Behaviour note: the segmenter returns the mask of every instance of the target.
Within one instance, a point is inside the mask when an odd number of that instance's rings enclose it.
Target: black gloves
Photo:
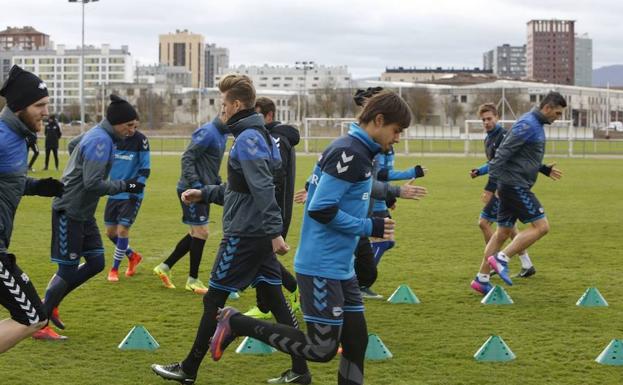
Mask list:
[[[145,185],[146,184],[141,183],[136,179],[131,179],[124,181],[125,183],[125,192],[136,194],[139,194],[143,192]]]
[[[58,180],[51,178],[47,178],[43,179],[39,179],[35,184],[34,191],[35,195],[49,197],[58,197],[62,196],[64,188],[63,183]]]
[[[424,174],[424,169],[420,166],[422,165],[417,165],[414,167],[415,171],[415,178],[417,178],[424,177],[425,173]]]
[[[549,166],[544,164],[540,167],[539,171],[543,174],[549,177],[552,171],[553,167],[554,166]]]

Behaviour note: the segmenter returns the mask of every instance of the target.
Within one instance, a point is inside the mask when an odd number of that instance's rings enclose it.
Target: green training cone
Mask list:
[[[496,285],[481,301],[482,304],[489,305],[509,305],[514,303],[514,302],[507,293],[503,287]]]
[[[238,300],[240,298],[240,294],[237,292],[230,292],[229,296],[228,297],[229,300]]]
[[[608,305],[607,301],[604,298],[596,287],[589,287],[584,293],[576,303],[577,306],[586,307],[607,307]]]
[[[274,348],[258,340],[254,339],[250,337],[245,337],[241,344],[237,347],[236,352],[240,354],[261,355],[266,355],[271,354],[277,350]]]
[[[418,304],[421,302],[418,298],[408,285],[404,284],[398,287],[388,299],[387,301],[393,304],[399,304],[403,303],[410,304]]]
[[[506,344],[501,337],[493,335],[489,338],[474,355],[474,357],[477,361],[488,362],[500,362],[509,361],[514,359],[517,357],[515,355]]]
[[[157,342],[145,328],[141,325],[136,325],[138,326],[133,327],[124,339],[119,345],[118,348],[122,350],[146,350],[151,351],[155,350],[160,347]]]
[[[623,341],[618,339],[613,339],[609,344],[595,360],[597,362],[601,364],[608,365],[614,365],[619,366],[623,365]]]
[[[392,359],[393,355],[376,334],[370,333],[368,336],[368,341],[367,348],[365,354],[365,360],[383,360]]]

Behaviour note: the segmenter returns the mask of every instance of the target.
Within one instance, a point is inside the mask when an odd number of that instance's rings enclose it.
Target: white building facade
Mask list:
[[[36,74],[46,82],[50,96],[50,108],[51,112],[59,113],[65,111],[68,107],[80,104],[80,90],[81,52],[80,48],[72,49],[66,49],[64,45],[58,45],[56,49],[25,51],[16,51],[12,57],[12,63]],[[100,89],[110,84],[123,83],[129,83],[133,81],[133,61],[127,46],[123,46],[119,49],[114,49],[105,44],[98,48],[91,46],[85,47],[84,58],[84,71],[85,107],[88,113]]]

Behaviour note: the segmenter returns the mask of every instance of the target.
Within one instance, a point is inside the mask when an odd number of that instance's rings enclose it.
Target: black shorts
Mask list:
[[[38,323],[46,319],[46,318],[40,298],[35,288],[27,274],[22,271],[16,263],[15,256],[11,254],[0,253],[0,304],[8,310],[12,319],[21,324],[28,326]]]
[[[70,265],[79,264],[81,256],[87,257],[104,254],[104,249],[100,233],[95,218],[91,218],[86,221],[77,221],[66,216],[64,212],[52,210],[52,235],[51,260],[56,263]]]
[[[183,214],[182,218],[182,222],[189,225],[194,226],[198,226],[207,225],[209,220],[209,204],[199,203],[191,203],[189,206],[182,202],[181,196],[185,189],[177,189],[177,193],[179,202],[180,202]]]
[[[208,286],[231,292],[241,291],[250,286],[255,287],[258,283],[263,282],[277,286],[281,286],[281,266],[272,248],[272,240],[266,237],[260,238],[243,238],[226,236],[222,240],[212,270]]]
[[[480,218],[484,219],[490,222],[495,222],[497,221],[500,202],[497,196],[493,195],[489,201],[484,207],[480,215]]]
[[[143,200],[133,198],[129,199],[111,199],[109,198],[106,205],[104,215],[104,221],[106,226],[122,225],[126,227],[131,227],[135,220]]]
[[[363,301],[358,282],[355,276],[347,280],[337,280],[306,275],[297,273],[297,281],[299,288],[301,299],[301,306],[305,321],[329,325],[343,325],[343,312],[363,312],[364,308]]]
[[[500,201],[497,219],[498,226],[505,227],[513,227],[518,219],[523,223],[530,223],[545,217],[545,211],[533,192],[526,188],[514,186],[509,186],[499,185],[497,191]]]

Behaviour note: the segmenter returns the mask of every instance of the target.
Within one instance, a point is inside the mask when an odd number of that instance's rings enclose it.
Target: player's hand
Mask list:
[[[424,177],[428,172],[427,168],[420,165],[416,165],[414,168],[415,172],[415,178],[417,178]]]
[[[301,189],[301,190],[296,191],[294,195],[294,202],[298,204],[304,204],[306,201],[308,193],[307,192],[305,189]]]
[[[553,164],[546,165],[551,168],[551,171],[549,177],[550,178],[555,181],[561,179],[563,174],[562,170],[559,169],[555,167],[556,165],[556,163],[551,163]]]
[[[36,183],[34,189],[35,195],[47,197],[61,197],[64,191],[64,184],[60,181],[55,179],[51,178],[39,179]]]
[[[277,236],[279,237],[273,239],[272,242],[273,250],[276,254],[281,255],[285,255],[290,249],[290,248],[283,238],[282,236]]]
[[[479,170],[477,169],[474,169],[470,170],[470,176],[472,179],[478,177],[479,175]]]
[[[138,194],[142,193],[145,187],[145,184],[140,182],[135,178],[136,179],[133,179],[125,180],[125,192],[127,192],[133,194]]]
[[[197,189],[189,189],[184,191],[181,195],[181,199],[184,204],[188,205],[199,202],[202,200],[202,194],[201,190]]]
[[[411,179],[408,183],[405,184],[400,187],[400,198],[418,200],[423,197],[427,195],[427,190],[425,187],[417,186],[412,185],[415,179]]]
[[[384,218],[384,230],[383,239],[390,240],[394,240],[394,236],[395,222],[393,219],[389,218]]]
[[[484,190],[481,196],[481,200],[484,204],[488,204],[491,199],[492,199],[493,195],[494,194],[490,191]]]

